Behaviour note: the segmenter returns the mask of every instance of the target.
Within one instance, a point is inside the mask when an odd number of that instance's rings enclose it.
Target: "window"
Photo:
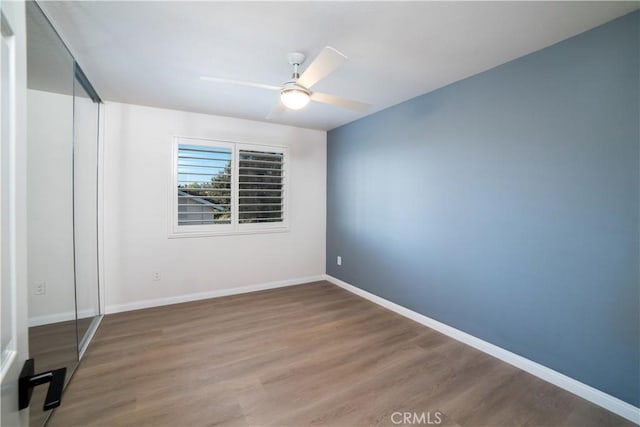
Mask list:
[[[252,232],[283,231],[287,230],[286,193],[286,165],[287,155],[286,148],[251,144],[183,138],[175,138],[173,162],[174,167],[171,202],[172,227],[170,237],[199,236]]]

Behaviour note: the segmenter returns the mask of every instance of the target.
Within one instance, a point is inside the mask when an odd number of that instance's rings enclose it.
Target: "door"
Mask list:
[[[25,110],[26,66],[25,52],[24,3],[0,0],[0,30],[1,34],[0,59],[0,219],[0,379],[0,423],[3,427],[28,426],[28,411],[18,411],[18,376],[28,354],[27,334],[26,253],[26,165]]]
[[[28,242],[27,247],[29,351],[30,358],[34,359],[35,371],[40,372],[67,367],[67,382],[78,365],[78,344],[76,322],[76,310],[74,237],[74,60],[37,3],[30,1],[25,4],[27,72],[27,191]],[[41,427],[51,414],[51,410],[43,411],[47,390],[45,385],[33,389],[30,407],[30,427]]]
[[[77,63],[75,69],[73,108],[73,121],[74,125],[73,140],[74,157],[73,164],[73,189],[74,199],[73,203],[75,266],[75,279],[77,330],[80,354],[83,354],[99,322],[100,308],[98,275],[99,277],[98,256],[98,151],[99,121],[99,98]]]

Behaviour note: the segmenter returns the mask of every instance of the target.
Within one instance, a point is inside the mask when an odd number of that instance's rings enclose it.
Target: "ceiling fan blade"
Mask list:
[[[278,101],[278,102],[271,111],[266,117],[268,120],[279,117],[285,110],[287,108],[281,103],[283,102]]]
[[[265,84],[250,82],[221,78],[212,77],[204,76],[199,77],[201,80],[210,81],[218,83],[232,84],[244,86],[253,87],[271,90],[279,90],[282,88],[279,86],[269,85]]]
[[[311,95],[311,100],[319,102],[328,104],[335,105],[355,111],[360,112],[366,112],[372,105],[365,103],[351,100],[324,93],[314,92]]]
[[[296,82],[306,88],[310,88],[319,81],[327,76],[342,64],[347,61],[347,57],[338,51],[331,47],[327,46],[321,52],[307,68]]]

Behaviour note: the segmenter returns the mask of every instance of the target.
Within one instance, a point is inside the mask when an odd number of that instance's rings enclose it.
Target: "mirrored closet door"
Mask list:
[[[28,151],[27,202],[28,220],[29,340],[30,358],[34,359],[36,373],[66,367],[66,382],[69,381],[100,321],[99,276],[98,194],[100,100],[86,77],[36,2],[28,1],[26,5],[27,27],[27,139]],[[30,408],[30,425],[36,427],[43,426],[51,411],[42,411],[47,386],[34,387]]]
[[[77,332],[80,356],[85,350],[100,313],[99,289],[98,242],[98,192],[99,120],[100,106],[99,99],[79,67],[76,66],[74,81],[74,211],[75,287],[77,322]]]

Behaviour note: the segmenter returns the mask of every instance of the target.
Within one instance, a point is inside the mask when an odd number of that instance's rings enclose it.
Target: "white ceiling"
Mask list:
[[[299,50],[312,59],[325,46],[332,46],[349,57],[349,61],[312,89],[372,104],[372,113],[540,49],[604,23],[638,8],[639,2],[253,2],[104,2],[86,1],[58,2],[48,1],[41,4],[102,98],[106,100],[259,120],[264,120],[277,100],[278,92],[202,81],[198,77],[205,75],[278,85],[289,79],[291,71],[285,53]],[[323,104],[312,103],[303,110],[286,112],[273,122],[325,130],[334,128],[366,115]]]

